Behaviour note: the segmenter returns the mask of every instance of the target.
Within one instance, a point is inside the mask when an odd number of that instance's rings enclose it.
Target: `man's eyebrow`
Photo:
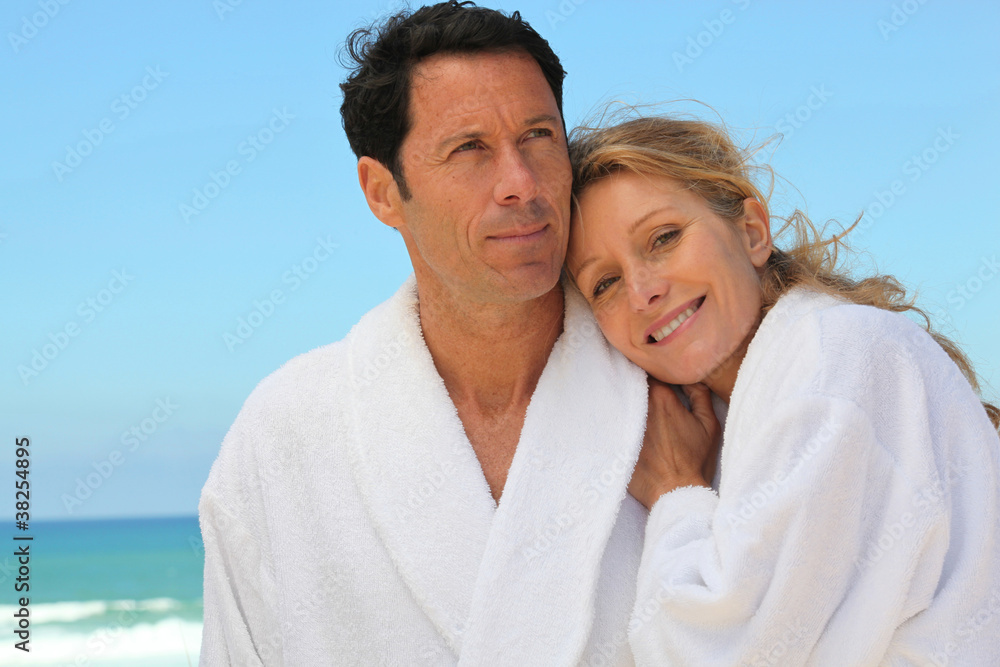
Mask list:
[[[438,151],[442,151],[448,147],[457,143],[463,143],[480,138],[485,133],[476,131],[470,132],[466,131],[447,136],[438,143],[437,148]]]
[[[554,115],[548,114],[542,114],[529,118],[524,125],[534,125],[546,123],[560,124],[560,119]]]
[[[478,139],[486,133],[479,131],[466,131],[450,135],[441,140],[438,144],[438,150],[442,150],[457,143],[463,143]],[[550,114],[541,114],[530,118],[525,121],[524,126],[530,126],[548,123],[559,125],[559,118]]]
[[[670,210],[674,208],[668,205],[660,208],[654,209],[641,216],[630,224],[625,235],[631,235],[645,222],[650,218],[664,211]],[[576,269],[575,272],[577,275],[581,275],[586,267],[595,262],[597,258],[593,256],[583,261]]]

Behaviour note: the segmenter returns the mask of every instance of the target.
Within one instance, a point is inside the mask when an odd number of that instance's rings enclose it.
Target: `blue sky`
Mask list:
[[[223,435],[255,384],[291,357],[342,337],[364,312],[391,295],[411,270],[401,240],[371,216],[357,186],[354,160],[340,126],[338,54],[347,32],[399,4],[206,0],[158,3],[9,0],[0,13],[0,121],[0,277],[3,301],[0,432],[9,442],[1,463],[13,469],[13,436],[30,435],[33,518],[191,514]],[[959,338],[998,395],[1000,360],[995,331],[1000,327],[1000,235],[995,203],[1000,105],[1000,6],[990,2],[860,2],[812,4],[745,0],[696,3],[592,0],[484,3],[521,13],[548,39],[566,67],[565,114],[570,127],[589,117],[601,102],[655,103],[691,98],[709,105],[745,140],[785,135],[761,154],[785,180],[773,204],[777,213],[805,204],[815,221],[866,219],[852,242],[879,268],[914,286],[947,332]],[[698,109],[685,102],[666,108]]]

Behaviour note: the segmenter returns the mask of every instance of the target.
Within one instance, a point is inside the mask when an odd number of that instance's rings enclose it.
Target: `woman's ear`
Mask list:
[[[368,156],[364,156],[359,159],[357,167],[359,182],[370,209],[377,218],[385,224],[398,230],[404,223],[401,207],[402,202],[395,179],[387,167],[380,162]]]
[[[762,268],[772,253],[772,240],[768,213],[760,202],[754,198],[748,198],[743,201],[744,209],[744,218],[743,222],[745,250],[753,265],[758,268]]]

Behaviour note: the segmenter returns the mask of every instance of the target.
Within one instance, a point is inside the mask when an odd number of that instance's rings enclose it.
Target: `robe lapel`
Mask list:
[[[408,588],[463,664],[576,664],[590,635],[601,560],[640,449],[645,420],[647,390],[645,375],[606,343],[581,295],[567,284],[564,331],[556,343],[533,395],[499,506],[495,506],[481,468],[420,332],[414,279],[410,278],[393,298],[364,317],[349,335],[350,355],[349,382],[354,386],[351,465],[375,526]]]
[[[463,633],[495,511],[494,501],[456,410],[425,346],[419,324],[415,285],[412,275],[393,298],[364,317],[349,335],[351,365],[348,381],[354,385],[352,451],[352,468],[375,525],[400,574],[416,600],[456,654],[461,653]]]
[[[460,660],[461,665],[573,665],[581,659],[592,625],[601,561],[641,447],[647,404],[646,374],[613,349],[603,338],[583,297],[567,284],[564,331],[556,344],[529,405],[522,433],[484,552]]]

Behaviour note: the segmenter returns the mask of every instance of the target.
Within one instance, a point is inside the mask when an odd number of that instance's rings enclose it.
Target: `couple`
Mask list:
[[[836,243],[810,238],[806,219],[795,218],[801,237],[785,251],[772,245],[766,198],[753,186],[745,156],[717,128],[698,122],[646,117],[576,134],[568,147],[560,108],[563,71],[550,46],[519,18],[453,1],[400,14],[348,41],[356,67],[344,85],[343,117],[365,196],[376,218],[400,232],[415,272],[393,297],[364,316],[345,339],[292,360],[256,388],[227,435],[202,496],[200,511],[206,551],[203,665],[824,665],[997,664],[1000,605],[997,432],[974,390],[975,375],[954,344],[924,331],[899,312],[912,309],[891,278],[849,279],[834,266]]]

